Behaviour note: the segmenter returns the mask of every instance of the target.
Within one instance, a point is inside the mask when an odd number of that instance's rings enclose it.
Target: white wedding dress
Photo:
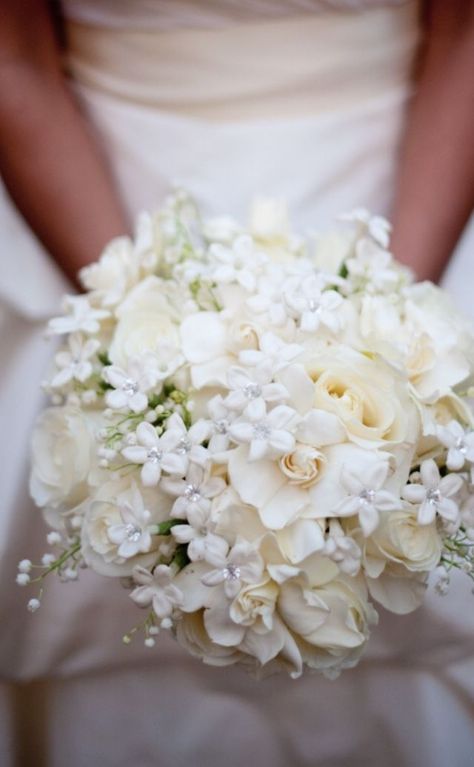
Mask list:
[[[399,617],[383,612],[364,661],[334,683],[314,674],[295,681],[278,676],[258,683],[239,669],[212,669],[185,655],[169,636],[161,636],[154,650],[121,644],[121,636],[137,619],[136,608],[117,585],[85,572],[77,584],[48,583],[40,612],[33,616],[25,610],[27,595],[14,586],[16,564],[21,557],[40,557],[46,547],[41,516],[28,499],[26,455],[31,422],[42,401],[39,386],[53,350],[42,339],[43,321],[57,309],[64,282],[4,194],[0,201],[0,246],[3,254],[0,293],[2,433],[0,456],[3,473],[0,522],[2,630],[0,640],[3,685],[0,724],[2,766],[66,767],[235,767],[250,763],[266,767],[369,767],[373,766],[468,767],[474,751],[474,603],[467,578],[453,578],[451,597],[442,600],[430,589],[424,606],[414,615]],[[389,214],[406,107],[412,91],[410,75],[419,40],[416,3],[376,0],[69,0],[63,2],[70,83],[93,127],[130,213],[157,205],[174,184],[189,189],[206,214],[232,213],[244,220],[254,194],[286,197],[295,227],[308,231],[331,227],[337,215],[358,205]],[[464,247],[453,260],[446,282],[457,301],[473,312],[466,287],[474,275]]]

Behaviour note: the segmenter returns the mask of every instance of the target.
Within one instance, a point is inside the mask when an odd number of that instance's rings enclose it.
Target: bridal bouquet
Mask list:
[[[446,592],[451,568],[460,568],[474,579],[474,431],[469,399],[474,362],[474,340],[469,326],[455,313],[444,294],[430,283],[414,284],[409,273],[389,253],[389,223],[362,210],[343,218],[337,230],[306,243],[290,233],[283,204],[263,199],[255,205],[248,230],[227,217],[203,221],[187,197],[177,193],[156,216],[141,215],[135,241],[119,237],[108,246],[98,262],[81,270],[86,295],[65,296],[64,315],[49,322],[49,332],[64,337],[49,381],[43,384],[53,403],[39,417],[32,439],[31,493],[52,530],[47,537],[51,548],[39,565],[20,561],[18,583],[43,582],[45,574],[55,572],[64,580],[74,580],[81,566],[120,581],[146,617],[123,638],[127,643],[140,626],[150,648],[160,630],[171,630],[180,645],[210,665],[244,664],[256,670],[286,670],[296,678],[306,666],[332,676],[357,663],[377,619],[377,603],[398,614],[409,613],[422,603],[429,574],[437,570],[437,590]],[[40,606],[41,592],[28,603],[32,612]]]

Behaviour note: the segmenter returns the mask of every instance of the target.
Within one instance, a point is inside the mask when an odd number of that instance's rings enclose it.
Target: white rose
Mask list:
[[[72,509],[87,497],[88,491],[87,479],[93,463],[94,449],[93,422],[78,409],[70,406],[47,408],[38,418],[32,435],[32,470],[30,478],[30,492],[37,506]]]
[[[306,363],[306,368],[314,383],[314,407],[336,414],[345,427],[349,439],[362,446],[370,447],[407,442],[416,442],[419,432],[419,419],[417,411],[408,394],[408,389],[389,368],[378,359],[370,359],[364,355],[340,346],[332,354],[324,355]]]
[[[170,498],[156,488],[151,489],[143,488],[139,491],[134,483],[127,478],[113,480],[101,486],[96,495],[90,502],[85,512],[82,530],[82,553],[87,564],[99,574],[116,577],[123,576],[130,576],[135,566],[150,567],[158,560],[158,547],[165,541],[169,541],[168,537],[158,536],[155,531],[156,525],[168,519],[172,504]],[[130,551],[126,550],[130,543]]]
[[[245,656],[236,648],[232,646],[228,647],[222,646],[212,641],[207,633],[203,619],[204,611],[202,609],[192,613],[183,613],[176,625],[176,638],[180,645],[193,656],[199,658],[209,665],[218,666],[225,666],[234,664],[242,661]]]
[[[299,640],[303,658],[310,667],[321,670],[333,666],[339,667],[354,661],[360,654],[369,636],[369,625],[377,622],[377,614],[367,599],[367,590],[361,578],[340,575],[335,564],[332,569],[319,558],[326,571],[325,576],[318,578],[318,568],[314,567],[314,573],[310,573],[309,578],[302,576],[282,584],[278,606],[279,612],[286,624]]]
[[[435,568],[439,562],[442,548],[441,541],[435,523],[427,525],[420,525],[417,520],[417,514],[410,509],[405,508],[387,514],[382,518],[382,522],[372,536],[372,540],[384,558],[401,564],[411,571],[429,571]]]
[[[92,291],[92,298],[105,307],[115,306],[122,300],[126,292],[132,288],[139,280],[139,265],[134,253],[133,244],[128,237],[117,237],[104,250],[99,260],[81,269],[79,273],[79,278],[82,284],[87,290]]]
[[[179,347],[179,330],[177,322],[178,316],[175,308],[170,301],[170,290],[168,284],[152,275],[139,284],[128,296],[126,300],[117,311],[118,320],[109,351],[110,360],[116,365],[126,369],[130,358],[138,356],[146,351],[155,351],[161,342],[166,342],[169,347]]]
[[[282,457],[279,462],[281,471],[288,477],[291,484],[298,485],[303,488],[307,488],[313,485],[320,479],[322,470],[327,461],[326,456],[319,450],[309,445],[297,443],[293,452]]]

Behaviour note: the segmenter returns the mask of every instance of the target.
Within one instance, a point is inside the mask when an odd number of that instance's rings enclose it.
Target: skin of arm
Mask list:
[[[47,0],[16,0],[2,5],[0,29],[0,173],[13,200],[31,227],[69,279],[74,282],[78,269],[97,258],[108,240],[129,230],[128,221],[99,148],[69,89],[61,67],[59,48]]]
[[[474,206],[474,2],[470,0],[432,0],[427,4],[425,24],[426,35],[420,63],[417,91],[408,118],[400,165],[398,184],[392,217],[394,225],[391,250],[398,259],[413,268],[418,279],[438,280],[444,269]]]

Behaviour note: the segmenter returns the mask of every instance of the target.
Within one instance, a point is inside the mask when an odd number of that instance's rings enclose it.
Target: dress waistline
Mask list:
[[[67,51],[66,65],[74,81],[120,100],[173,114],[219,122],[268,119],[308,116],[352,107],[409,84],[418,41],[418,2],[410,2],[403,5],[369,9],[361,12],[336,12],[235,25],[217,29],[190,29],[175,31],[140,31],[105,28],[72,21],[66,21]]]

